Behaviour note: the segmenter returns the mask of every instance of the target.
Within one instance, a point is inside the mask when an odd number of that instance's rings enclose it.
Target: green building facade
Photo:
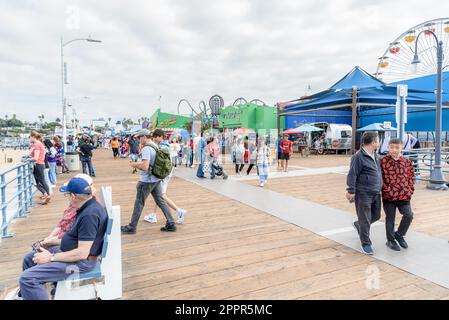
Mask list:
[[[277,129],[277,108],[266,106],[262,106],[252,103],[248,103],[236,106],[229,106],[222,109],[219,119],[219,127],[222,129],[230,129],[245,128],[257,131],[263,129]],[[283,127],[282,123],[280,127]]]
[[[153,114],[150,119],[149,128],[152,130],[157,128],[167,130],[179,129],[183,129],[186,123],[192,120],[190,117],[168,113],[160,112],[160,109],[157,109]]]

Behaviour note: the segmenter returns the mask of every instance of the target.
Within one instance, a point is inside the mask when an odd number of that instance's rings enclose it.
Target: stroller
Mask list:
[[[224,171],[223,167],[216,161],[215,160],[212,164],[213,167],[215,171],[215,175],[220,177],[221,176],[222,176],[224,180],[228,179],[228,176]]]

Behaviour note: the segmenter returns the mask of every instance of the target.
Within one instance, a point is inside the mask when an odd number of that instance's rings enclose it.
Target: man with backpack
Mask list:
[[[170,157],[170,153],[164,148],[159,149],[158,144],[163,141],[165,135],[164,131],[157,129],[151,134],[149,130],[144,129],[139,132],[138,136],[143,147],[141,151],[142,158],[140,162],[135,162],[131,163],[131,167],[141,171],[140,180],[137,185],[137,192],[130,224],[121,227],[121,232],[127,234],[136,234],[137,225],[144,207],[146,199],[151,192],[154,200],[161,209],[167,221],[165,226],[160,229],[164,232],[172,232],[176,231],[176,226],[169,207],[164,199],[162,189],[160,182],[171,173],[172,167]]]

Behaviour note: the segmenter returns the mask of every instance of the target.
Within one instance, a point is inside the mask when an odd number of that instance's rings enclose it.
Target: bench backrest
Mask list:
[[[122,295],[122,272],[121,249],[120,211],[120,206],[112,206],[112,187],[102,187],[99,202],[101,200],[108,213],[108,221],[104,239],[102,251],[101,272],[105,277],[106,285],[102,290],[101,295],[103,299],[119,299]]]

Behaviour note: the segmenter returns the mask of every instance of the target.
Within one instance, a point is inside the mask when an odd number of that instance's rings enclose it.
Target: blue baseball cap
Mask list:
[[[80,177],[73,177],[68,183],[60,188],[59,191],[62,192],[66,193],[67,192],[77,194],[90,194],[92,193],[89,182],[84,179]]]

